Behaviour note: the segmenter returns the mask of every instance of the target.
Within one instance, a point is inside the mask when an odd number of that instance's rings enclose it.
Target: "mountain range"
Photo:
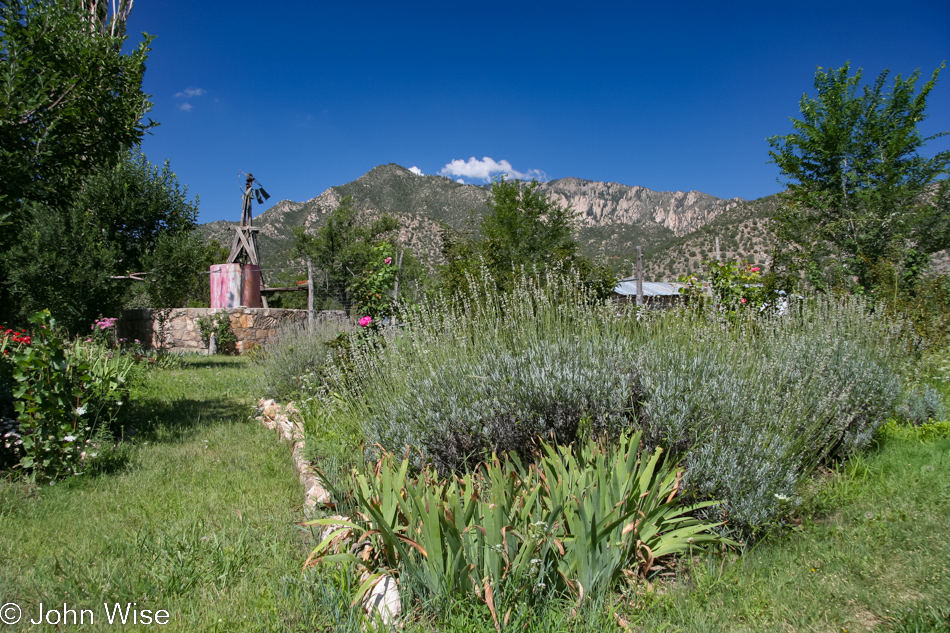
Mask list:
[[[577,237],[583,251],[594,258],[604,257],[620,275],[631,274],[636,246],[643,246],[646,275],[649,280],[673,280],[679,275],[700,270],[702,261],[715,256],[715,239],[719,237],[721,257],[765,263],[768,239],[767,220],[779,204],[776,195],[748,202],[739,198],[723,199],[695,191],[658,192],[643,187],[570,178],[540,183],[540,191],[576,212]],[[412,249],[430,268],[441,263],[442,224],[460,232],[474,231],[479,217],[487,212],[491,186],[462,184],[438,175],[418,175],[396,164],[380,165],[354,181],[328,189],[315,198],[301,202],[281,200],[252,220],[260,228],[259,249],[264,269],[277,269],[291,265],[292,228],[302,225],[309,233],[317,230],[345,196],[350,195],[360,220],[369,222],[385,213],[400,220],[399,241]],[[229,247],[236,222],[219,221],[200,225],[199,230],[207,238]],[[293,277],[293,273],[269,275],[272,279]]]

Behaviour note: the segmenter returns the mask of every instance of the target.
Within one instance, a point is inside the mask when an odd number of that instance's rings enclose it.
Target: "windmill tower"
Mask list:
[[[227,263],[211,266],[211,308],[252,307],[261,307],[261,274],[257,235],[261,228],[252,225],[252,206],[255,199],[261,204],[270,197],[253,175],[248,172],[242,199],[242,214],[240,224],[233,228],[235,233]],[[258,187],[254,188],[256,182]]]
[[[234,227],[235,233],[227,263],[240,263],[260,266],[257,250],[257,234],[261,229],[252,225],[252,206],[255,196],[259,203],[263,204],[264,199],[269,199],[269,195],[261,187],[256,190],[252,187],[256,180],[250,172],[247,176],[243,198],[241,221],[239,227]]]

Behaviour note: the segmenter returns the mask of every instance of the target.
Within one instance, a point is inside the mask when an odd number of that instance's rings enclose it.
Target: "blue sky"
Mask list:
[[[143,86],[155,105],[149,116],[160,123],[142,145],[151,162],[170,161],[181,182],[200,197],[200,222],[240,219],[241,170],[252,172],[276,200],[305,200],[390,162],[479,184],[496,169],[549,179],[571,176],[665,190],[696,190],[722,197],[756,198],[779,191],[778,170],[768,162],[767,136],[789,133],[802,93],[811,92],[816,66],[835,68],[849,61],[872,81],[884,68],[907,76],[919,67],[925,80],[950,54],[950,3],[943,0],[710,3],[541,3],[477,4],[421,2],[254,2],[243,0],[138,0],[130,17],[129,32],[155,35]],[[950,71],[944,71],[928,103],[929,118],[920,126],[925,135],[950,130]],[[950,148],[950,138],[930,142],[926,155]]]

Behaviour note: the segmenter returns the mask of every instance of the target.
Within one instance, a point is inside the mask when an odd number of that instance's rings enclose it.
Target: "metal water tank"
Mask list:
[[[210,283],[211,293],[210,308],[230,308],[239,307],[243,299],[242,295],[243,277],[241,263],[229,263],[227,264],[218,264],[210,266]]]
[[[243,280],[242,305],[251,308],[258,308],[262,307],[261,296],[261,270],[259,265],[251,264],[242,264],[242,270]]]

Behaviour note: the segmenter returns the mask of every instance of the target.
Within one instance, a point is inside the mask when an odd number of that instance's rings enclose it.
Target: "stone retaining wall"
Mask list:
[[[237,351],[241,353],[268,342],[283,325],[307,322],[307,310],[300,310],[242,307],[238,308],[181,308],[168,310],[165,331],[165,344],[171,352],[207,352],[207,342],[202,340],[199,328],[195,322],[197,318],[223,312],[228,314],[232,329],[237,338]],[[159,310],[150,309],[126,310],[118,324],[118,336],[131,340],[139,339],[146,348],[158,347],[160,329]],[[344,311],[322,311],[315,314],[317,320],[333,319],[342,321],[348,318]]]

